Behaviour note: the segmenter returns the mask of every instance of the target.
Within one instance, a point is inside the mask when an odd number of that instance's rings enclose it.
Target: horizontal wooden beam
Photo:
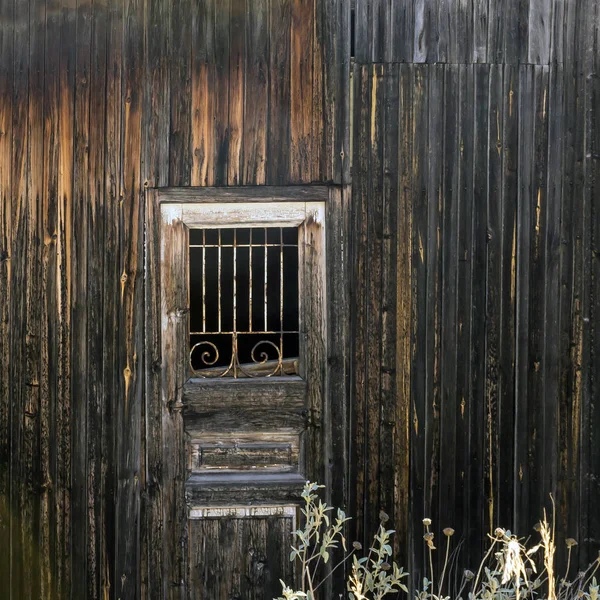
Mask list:
[[[160,203],[184,203],[255,202],[273,202],[326,201],[329,195],[329,186],[241,186],[237,187],[199,187],[177,188],[158,188],[159,199]]]

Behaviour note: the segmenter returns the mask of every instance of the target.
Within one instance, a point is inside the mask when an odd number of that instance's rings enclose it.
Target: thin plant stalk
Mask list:
[[[447,540],[446,551],[443,568],[440,580],[438,591],[438,595],[441,596],[442,592],[443,583],[445,576],[446,570],[448,563],[450,543],[450,536],[447,536]]]

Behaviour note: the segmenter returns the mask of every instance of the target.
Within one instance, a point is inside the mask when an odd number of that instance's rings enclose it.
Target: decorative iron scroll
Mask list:
[[[297,229],[263,228],[258,231],[253,229],[203,230],[191,231],[190,256],[192,297],[190,311],[195,327],[190,333],[189,363],[193,376],[208,378],[233,377],[267,377],[297,374],[297,356],[290,357],[288,342],[296,349],[299,341],[298,318],[298,256]],[[292,312],[284,310],[284,298],[289,298],[291,293],[295,303]],[[274,323],[276,328],[268,327]]]

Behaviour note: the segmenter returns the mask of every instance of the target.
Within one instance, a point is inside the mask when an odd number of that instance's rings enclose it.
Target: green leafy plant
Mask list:
[[[408,575],[394,563],[389,562],[392,552],[390,537],[394,532],[383,527],[387,517],[384,512],[380,516],[382,522],[366,557],[358,557],[356,553],[362,549],[361,543],[354,542],[349,550],[343,532],[345,523],[350,520],[341,509],[334,509],[321,500],[317,492],[324,486],[307,481],[302,493],[304,504],[301,510],[303,517],[303,527],[293,532],[294,540],[289,560],[298,562],[300,570],[300,590],[294,590],[281,581],[283,595],[277,600],[313,600],[317,591],[336,570],[352,558],[352,564],[347,583],[350,600],[380,600],[388,594],[408,589],[401,581]],[[320,567],[330,563],[332,552],[341,548],[343,552],[341,559],[319,579]]]

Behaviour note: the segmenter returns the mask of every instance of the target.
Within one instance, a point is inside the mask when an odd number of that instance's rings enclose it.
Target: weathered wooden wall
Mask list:
[[[349,7],[343,1],[281,0],[0,0],[0,549],[0,596],[14,598],[119,598],[181,596],[181,581],[162,580],[160,564],[171,556],[168,536],[162,545],[159,538],[163,451],[160,445],[160,408],[148,403],[143,374],[159,368],[143,354],[145,317],[143,269],[145,190],[153,187],[347,182],[350,156],[348,119]]]
[[[528,536],[552,493],[556,499],[559,553],[563,555],[565,535],[578,538],[580,563],[594,559],[600,546],[600,513],[594,501],[600,494],[599,394],[598,390],[600,185],[598,180],[600,123],[599,48],[600,8],[597,1],[525,0],[413,1],[357,0],[354,82],[353,220],[355,312],[353,319],[353,512],[358,515],[358,535],[369,535],[376,526],[380,508],[387,510],[400,534],[400,551],[417,575],[423,564],[422,518],[431,517],[438,530],[451,525],[458,531],[453,541],[466,540],[457,566],[473,568],[483,541],[480,534],[501,525]]]

